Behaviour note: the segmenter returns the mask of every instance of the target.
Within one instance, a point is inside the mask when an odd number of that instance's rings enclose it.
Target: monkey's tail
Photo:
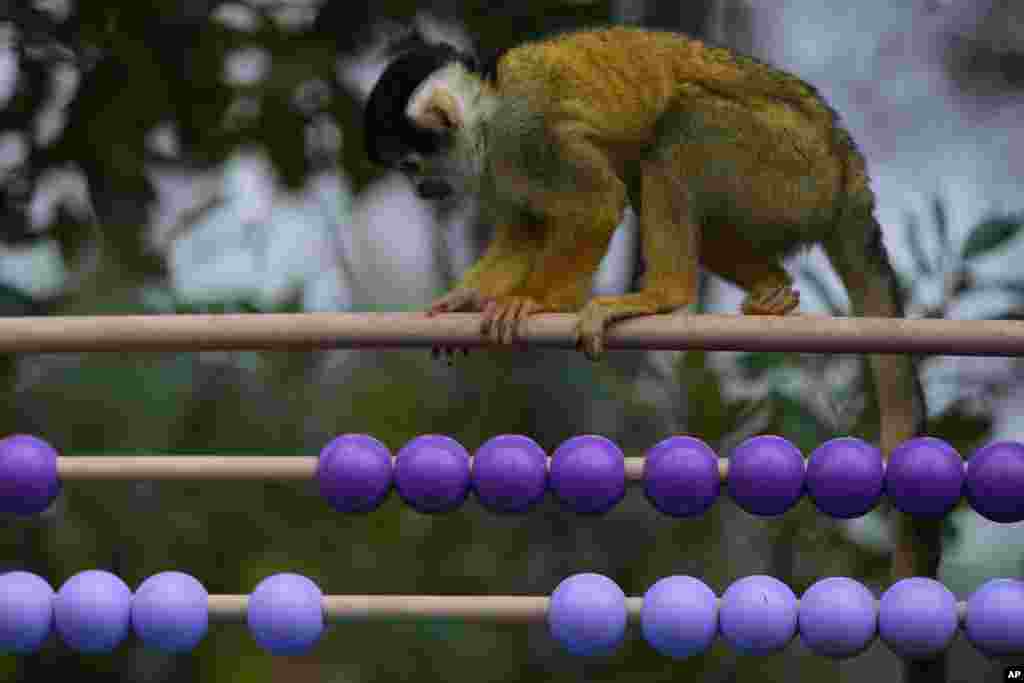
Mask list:
[[[833,234],[824,245],[827,255],[840,276],[849,295],[854,313],[859,316],[904,317],[902,294],[882,242],[881,229],[873,215],[870,190],[863,188],[859,197],[867,200],[850,207],[848,194]],[[909,354],[871,355],[869,360],[874,380],[876,401],[880,414],[880,447],[886,458],[903,441],[923,433],[927,413],[916,361]],[[942,520],[915,518],[901,514],[893,519],[897,535],[891,567],[893,581],[913,576],[936,577],[941,556]],[[944,655],[934,660],[909,660],[905,663],[903,680],[907,683],[922,683],[935,680],[946,680],[946,663]]]
[[[881,227],[873,216],[873,201],[851,202],[848,196],[839,224],[824,245],[827,256],[840,277],[849,295],[854,315],[861,317],[904,317],[904,303],[898,281],[883,244]],[[915,359],[908,354],[870,355],[869,361],[874,381],[880,427],[880,447],[886,457],[903,441],[922,434],[925,426],[926,410],[923,391]]]

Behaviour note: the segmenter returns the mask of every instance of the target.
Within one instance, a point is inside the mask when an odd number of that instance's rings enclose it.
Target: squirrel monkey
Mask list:
[[[756,60],[670,32],[616,27],[574,32],[518,46],[500,55],[492,68],[481,68],[473,57],[445,44],[417,46],[391,62],[374,88],[366,107],[366,144],[370,160],[408,174],[423,199],[443,199],[454,194],[473,194],[496,232],[486,251],[451,292],[434,302],[427,312],[483,311],[481,332],[497,342],[512,343],[522,322],[534,312],[579,312],[576,343],[592,360],[602,353],[606,327],[623,318],[676,311],[695,302],[699,265],[745,289],[744,314],[783,315],[797,308],[800,298],[781,262],[800,248],[820,243],[843,282],[857,316],[903,317],[901,295],[882,240],[864,160],[835,113],[808,83]],[[905,354],[871,358],[882,421],[883,452],[918,432],[925,414],[915,363]],[[640,292],[587,299],[593,278],[628,202],[638,214],[645,274]]]

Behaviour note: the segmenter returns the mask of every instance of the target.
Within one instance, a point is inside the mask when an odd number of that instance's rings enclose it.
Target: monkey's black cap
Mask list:
[[[391,165],[411,150],[426,155],[438,152],[444,136],[415,128],[405,114],[406,107],[411,96],[418,86],[436,71],[454,62],[462,63],[473,72],[477,70],[476,60],[470,55],[459,51],[451,45],[442,43],[434,45],[423,44],[403,53],[388,66],[372,90],[365,109],[365,144],[369,160],[380,165]]]

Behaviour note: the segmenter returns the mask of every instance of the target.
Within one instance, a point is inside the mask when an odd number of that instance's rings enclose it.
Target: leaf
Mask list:
[[[994,250],[1005,244],[1015,237],[1024,226],[1024,220],[1019,216],[1008,215],[1006,216],[994,216],[984,220],[973,228],[964,244],[962,251],[962,256],[965,260],[969,260]]]
[[[979,446],[990,437],[993,423],[992,417],[988,415],[981,415],[967,409],[966,402],[962,400],[956,400],[942,414],[929,420],[928,427],[928,434],[946,440],[966,458],[970,456],[970,451]]]
[[[906,216],[906,228],[905,232],[908,246],[916,268],[921,273],[927,275],[932,274],[934,270],[924,250],[923,244],[921,240],[922,236],[919,222],[916,217],[908,213]]]
[[[830,434],[830,430],[810,409],[804,402],[773,390],[769,395],[773,411],[773,416],[768,427],[770,433],[783,435],[804,452],[808,453],[819,445],[821,441]]]
[[[824,303],[830,314],[834,316],[841,314],[843,309],[836,300],[831,291],[822,279],[817,272],[803,265],[798,268],[801,282],[809,286]]]
[[[949,225],[948,216],[945,205],[939,197],[934,197],[932,204],[932,214],[940,244],[944,253],[950,249]]]
[[[12,285],[0,283],[0,316],[22,316],[35,314],[37,307],[35,302],[29,294],[18,288]]]
[[[788,363],[786,354],[774,352],[753,352],[743,354],[737,361],[737,365],[744,375],[746,379],[755,380],[762,378],[764,374],[784,367]]]

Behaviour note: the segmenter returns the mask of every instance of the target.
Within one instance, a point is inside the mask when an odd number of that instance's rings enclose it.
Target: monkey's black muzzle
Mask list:
[[[421,198],[429,200],[440,200],[448,198],[453,192],[453,188],[445,181],[433,179],[420,181],[416,186],[416,193]]]

